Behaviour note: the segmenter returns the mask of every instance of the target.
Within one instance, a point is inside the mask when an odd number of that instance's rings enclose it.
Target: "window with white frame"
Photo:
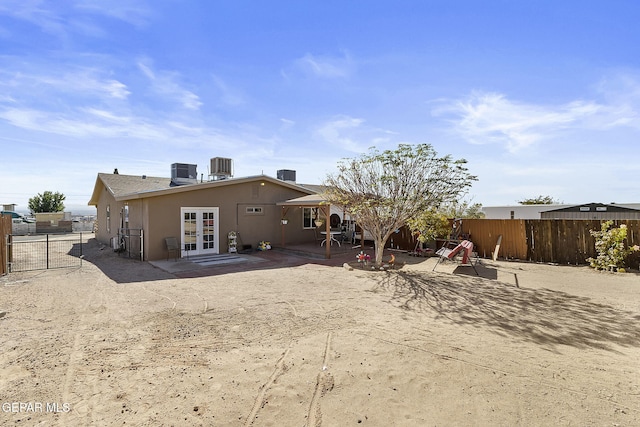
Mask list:
[[[318,208],[307,207],[303,207],[303,227],[304,229],[315,228],[315,224],[314,222],[318,217]]]
[[[264,212],[263,207],[259,206],[247,206],[245,209],[245,213],[248,215],[262,215]]]

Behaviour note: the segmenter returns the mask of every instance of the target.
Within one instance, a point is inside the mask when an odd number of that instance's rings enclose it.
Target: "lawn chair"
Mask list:
[[[447,248],[448,242],[436,252],[438,259],[432,271],[434,271],[440,262],[444,260],[453,260],[462,252],[462,260],[460,265],[465,266],[471,266],[478,277],[479,275],[472,261],[473,251],[474,244],[468,240],[464,240],[453,248]],[[477,262],[477,256],[476,258],[476,264]]]
[[[169,238],[165,238],[165,241],[167,249],[167,261],[169,258],[171,253],[174,252],[176,253],[174,260],[176,261],[180,254],[180,246],[178,243],[177,238],[173,237],[167,237]]]

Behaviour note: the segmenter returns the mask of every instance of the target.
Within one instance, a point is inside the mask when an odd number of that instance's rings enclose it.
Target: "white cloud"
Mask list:
[[[307,53],[302,57],[294,61],[295,68],[308,75],[323,78],[348,78],[355,72],[355,63],[348,53],[344,52],[342,56],[318,56]]]
[[[516,152],[544,141],[551,141],[568,132],[574,133],[587,130],[596,131],[606,131],[616,127],[640,128],[640,79],[629,73],[612,76],[603,80],[597,87],[597,92],[592,99],[575,100],[561,104],[537,104],[509,99],[505,94],[485,92],[475,92],[465,99],[461,100],[438,101],[440,106],[433,109],[433,115],[448,118],[454,131],[473,144],[501,144],[510,152]]]
[[[454,115],[454,130],[458,132],[471,143],[478,144],[499,143],[505,146],[511,152],[515,152],[534,144],[544,139],[555,135],[562,130],[582,124],[588,119],[600,113],[604,107],[593,102],[575,101],[564,105],[554,106],[537,105],[511,101],[505,95],[494,93],[473,93],[468,99],[455,102],[443,108],[434,110],[434,114],[439,115],[446,113]]]
[[[151,10],[143,0],[133,2],[126,0],[111,0],[107,2],[99,0],[77,0],[71,3],[59,1],[52,2],[41,0],[3,0],[0,4],[0,14],[19,20],[27,22],[40,28],[44,32],[64,40],[74,33],[96,37],[106,37],[109,33],[96,22],[92,15],[98,15],[105,16],[122,21],[140,28],[146,25],[151,14]]]
[[[143,61],[139,61],[138,66],[144,75],[148,78],[151,83],[152,90],[156,93],[165,98],[181,104],[183,108],[191,110],[198,110],[203,105],[198,95],[184,88],[178,83],[179,77],[177,73],[162,71],[155,71]]]
[[[317,133],[320,137],[334,146],[343,148],[349,151],[356,152],[362,151],[361,145],[353,139],[351,135],[347,135],[358,129],[365,120],[349,117],[342,117],[326,123],[317,129]]]
[[[321,125],[316,129],[316,134],[322,141],[327,142],[338,149],[356,153],[362,153],[374,146],[379,147],[387,144],[390,140],[389,135],[393,133],[382,129],[365,126],[365,120],[360,118],[355,118],[347,116],[339,116]]]
[[[128,0],[109,0],[107,3],[102,0],[80,0],[74,5],[76,10],[82,10],[96,14],[103,15],[126,22],[135,26],[140,27],[147,25],[149,17],[152,13],[150,8],[145,1],[141,0],[132,1]]]
[[[15,102],[30,103],[40,103],[44,99],[52,96],[57,99],[62,95],[69,97],[93,98],[94,103],[113,99],[126,99],[130,94],[127,85],[115,79],[103,77],[101,70],[90,68],[83,68],[66,66],[67,70],[55,69],[49,69],[47,74],[26,70],[14,71],[7,69],[0,71],[0,87],[5,86],[7,92],[13,92],[13,95],[5,95]],[[37,68],[37,64],[32,64],[33,68]],[[0,102],[6,101],[0,98]]]
[[[237,90],[230,88],[228,84],[221,78],[215,75],[212,75],[212,79],[214,83],[220,94],[220,98],[223,103],[230,106],[238,106],[246,103],[243,97]]]
[[[280,130],[287,130],[295,126],[296,122],[292,120],[284,118],[280,118],[281,126],[280,125]]]
[[[41,0],[6,0],[0,3],[0,15],[9,16],[13,18],[28,22],[39,27],[45,32],[49,34],[53,34],[59,36],[65,36],[66,30],[63,19],[59,14],[48,8],[48,4]]]
[[[165,140],[168,136],[168,132],[160,126],[156,126],[141,119],[122,117],[109,112],[93,109],[80,110],[66,115],[64,114],[24,108],[12,108],[0,111],[0,119],[4,119],[13,126],[27,130],[36,131],[78,138],[119,138],[130,137],[148,140]]]

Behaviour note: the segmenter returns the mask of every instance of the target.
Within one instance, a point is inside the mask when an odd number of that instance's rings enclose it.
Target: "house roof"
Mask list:
[[[153,191],[170,188],[171,178],[151,177],[142,175],[127,175],[119,174],[99,173],[97,177],[93,193],[88,205],[97,205],[99,198],[99,194],[102,188],[106,188],[113,197],[119,198],[128,194]]]
[[[319,194],[324,192],[325,191],[327,187],[323,185],[307,184],[296,184],[303,187],[307,189],[316,194]]]
[[[294,189],[312,195],[314,191],[304,186],[288,182],[264,175],[259,175],[240,178],[232,178],[221,180],[203,182],[177,186],[172,186],[170,178],[149,177],[117,174],[99,173],[96,182],[92,196],[88,204],[90,205],[97,206],[101,189],[106,188],[113,196],[116,200],[121,201],[152,197],[164,195],[224,186],[256,181],[260,181],[269,182]]]
[[[576,205],[558,209],[547,211],[550,212],[595,212],[599,211],[604,212],[638,212],[638,209],[635,209],[617,205],[606,204],[600,203],[587,203],[589,204]]]
[[[309,195],[303,196],[296,198],[277,203],[277,205],[282,206],[300,206],[307,207],[311,206],[313,207],[323,205],[328,205],[329,203],[323,198],[321,194],[311,194]]]

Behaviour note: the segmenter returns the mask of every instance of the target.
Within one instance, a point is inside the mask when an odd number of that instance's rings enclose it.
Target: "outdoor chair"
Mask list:
[[[478,277],[479,275],[472,260],[474,244],[468,240],[464,240],[453,248],[447,248],[448,242],[441,248],[435,252],[438,257],[438,259],[432,271],[434,271],[440,262],[446,260],[454,260],[458,254],[462,254],[462,259],[459,265],[466,266],[471,266]],[[477,262],[477,255],[476,257],[476,264]]]
[[[321,242],[322,242],[327,239],[325,237],[325,236],[321,234],[319,228],[317,227],[315,227],[313,228],[314,232],[315,240]]]
[[[177,238],[173,237],[167,237],[169,238],[165,238],[165,241],[167,249],[167,260],[168,260],[172,252],[176,252],[175,253],[174,261],[175,259],[176,261],[180,254],[180,246],[178,243]]]

